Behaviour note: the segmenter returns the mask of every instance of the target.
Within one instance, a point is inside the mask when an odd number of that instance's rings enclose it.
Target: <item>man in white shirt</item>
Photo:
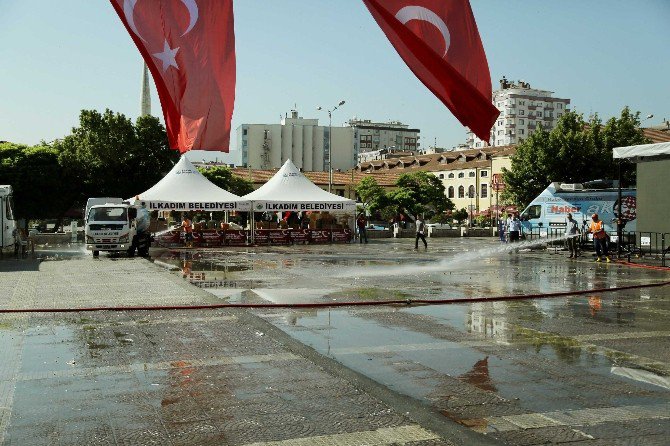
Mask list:
[[[425,247],[427,250],[427,242],[425,236],[426,226],[425,228],[425,223],[421,217],[417,214],[415,221],[416,228],[415,249],[418,249],[418,242],[420,238],[423,242]]]

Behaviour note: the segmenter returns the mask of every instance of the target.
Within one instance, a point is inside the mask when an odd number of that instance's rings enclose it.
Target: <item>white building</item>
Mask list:
[[[500,89],[493,92],[493,103],[501,112],[491,131],[491,146],[498,146],[513,145],[522,142],[540,126],[547,131],[554,128],[558,120],[568,109],[571,100],[552,97],[553,92],[545,90],[539,90],[531,88],[529,83],[522,81],[515,83],[509,81],[504,77],[500,81]],[[488,142],[480,140],[472,132],[468,132],[466,144],[471,148],[480,148],[489,146]]]
[[[332,170],[347,170],[353,168],[357,162],[354,146],[354,128],[349,126],[339,127],[319,126],[318,119],[308,119],[299,117],[297,110],[291,110],[291,117],[282,118],[280,124],[242,124],[237,129],[237,138],[236,149],[239,153],[239,165],[256,169],[267,169],[280,168],[287,159],[291,159],[296,166],[306,171],[327,171],[331,142],[333,147]]]
[[[391,121],[383,123],[372,122],[371,120],[365,120],[354,118],[348,121],[348,126],[352,128],[354,132],[354,150],[357,156],[357,162],[362,162],[359,157],[366,152],[374,152],[386,149],[390,151],[409,152],[416,152],[419,147],[419,129],[409,128],[409,126],[398,121]],[[364,155],[364,161],[372,157]]]

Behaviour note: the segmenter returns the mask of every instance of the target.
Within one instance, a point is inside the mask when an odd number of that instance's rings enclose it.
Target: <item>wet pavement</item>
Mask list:
[[[670,428],[670,285],[557,298],[420,306],[416,305],[166,311],[0,315],[0,444],[294,444],[480,444],[489,441],[511,444],[666,444]],[[488,239],[429,239],[429,250],[413,250],[413,240],[405,239],[346,245],[243,248],[213,251],[152,251],[152,260],[101,257],[97,260],[76,251],[43,253],[50,261],[0,261],[0,289],[9,291],[0,302],[0,308],[38,308],[134,305],[178,305],[204,303],[349,303],[391,300],[448,299],[530,294],[650,284],[670,280],[670,272],[593,263],[589,255],[571,262],[562,251],[510,251]]]

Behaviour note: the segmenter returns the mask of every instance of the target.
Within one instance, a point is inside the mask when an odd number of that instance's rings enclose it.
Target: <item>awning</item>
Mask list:
[[[642,158],[664,156],[670,156],[670,142],[665,143],[649,144],[613,148],[613,158],[616,159]]]

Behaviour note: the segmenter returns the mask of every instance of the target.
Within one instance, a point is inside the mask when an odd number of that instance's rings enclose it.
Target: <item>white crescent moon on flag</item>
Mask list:
[[[197,4],[195,0],[181,0],[188,10],[190,19],[189,21],[189,25],[185,32],[181,36],[181,37],[185,36],[188,32],[190,32],[195,25],[199,17],[199,12]]]
[[[445,50],[442,57],[446,56],[450,46],[450,34],[449,29],[444,21],[435,13],[429,9],[419,6],[407,6],[402,8],[396,13],[395,18],[405,25],[411,20],[418,20],[427,22],[435,26],[439,30],[443,37],[445,45]]]
[[[138,31],[134,22],[134,10],[137,0],[124,0],[123,10],[127,22],[130,27],[135,34],[142,40],[146,42],[146,40],[142,37]]]

